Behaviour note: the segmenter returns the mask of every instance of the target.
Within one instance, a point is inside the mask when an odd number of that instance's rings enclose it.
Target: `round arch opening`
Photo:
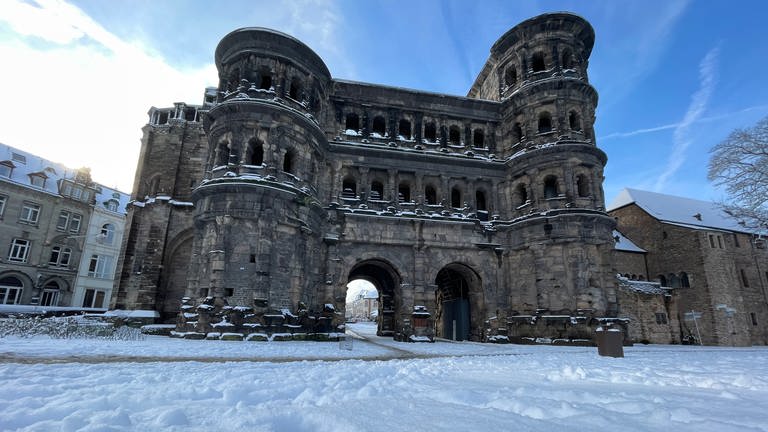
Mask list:
[[[377,329],[376,334],[380,336],[394,336],[395,330],[398,326],[398,320],[396,312],[400,305],[399,289],[400,285],[400,277],[392,265],[384,261],[375,259],[361,262],[354,266],[350,272],[348,278],[348,283],[362,283],[357,281],[365,281],[376,290],[378,295],[375,312]]]
[[[435,337],[459,341],[468,340],[479,340],[482,333],[481,323],[483,301],[482,296],[482,283],[478,274],[468,266],[462,264],[454,263],[443,267],[437,274],[435,281],[436,288],[435,293],[435,299],[437,312],[435,318]]]

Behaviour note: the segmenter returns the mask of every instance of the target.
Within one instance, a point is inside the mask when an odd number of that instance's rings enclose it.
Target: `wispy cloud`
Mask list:
[[[680,122],[647,128],[642,128],[625,132],[615,132],[598,137],[598,142],[619,138],[625,138],[668,130],[675,129],[681,126],[684,122]],[[755,111],[763,111],[768,110],[768,104],[761,105],[751,106],[739,110],[711,116],[702,117],[694,121],[694,124],[717,121],[741,115],[748,112]]]
[[[673,147],[664,170],[655,183],[654,190],[659,191],[664,189],[669,179],[673,177],[685,161],[685,152],[692,142],[690,134],[691,127],[701,118],[706,109],[716,84],[716,69],[721,47],[717,46],[709,50],[699,65],[699,88],[692,96],[691,101],[682,121],[675,127],[673,138]]]

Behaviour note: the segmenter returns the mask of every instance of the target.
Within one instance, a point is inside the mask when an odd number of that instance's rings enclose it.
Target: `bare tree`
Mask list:
[[[726,139],[712,148],[708,172],[708,177],[715,185],[723,187],[728,195],[727,201],[720,204],[726,212],[741,222],[745,227],[764,232],[768,227],[768,116],[760,121],[752,128],[734,130]]]

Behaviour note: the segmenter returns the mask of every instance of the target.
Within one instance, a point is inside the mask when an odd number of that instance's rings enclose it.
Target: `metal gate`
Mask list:
[[[443,317],[442,321],[443,329],[443,334],[445,338],[459,341],[468,340],[470,331],[469,300],[464,298],[455,299],[442,302]]]

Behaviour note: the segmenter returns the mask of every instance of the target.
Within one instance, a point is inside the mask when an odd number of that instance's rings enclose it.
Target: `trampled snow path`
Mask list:
[[[593,348],[501,346],[467,343],[402,344],[383,341],[415,354],[444,355],[448,357],[379,361],[343,360],[338,361],[246,362],[209,363],[196,361],[135,363],[0,364],[0,430],[48,431],[52,430],[147,431],[161,430],[348,431],[450,430],[459,431],[511,430],[628,431],[768,431],[768,348],[710,348],[671,346],[626,347],[624,359],[599,358]],[[356,341],[352,352],[339,350],[338,344],[297,342],[268,343],[184,341],[155,337],[142,341],[109,342],[101,341],[0,339],[0,353],[41,359],[76,354],[176,357],[190,351],[199,358],[215,358],[218,352],[230,357],[289,358],[299,359],[302,352],[337,359],[353,353],[369,358],[390,353],[386,348]]]

